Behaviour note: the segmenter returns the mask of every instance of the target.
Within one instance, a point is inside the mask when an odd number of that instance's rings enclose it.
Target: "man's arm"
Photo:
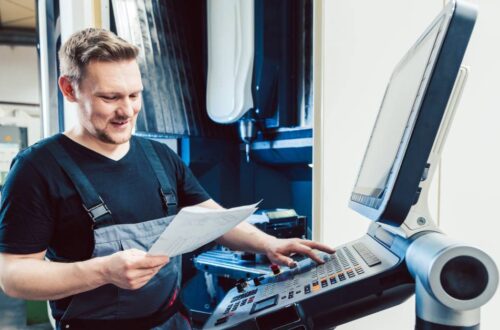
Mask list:
[[[109,256],[95,258],[80,262],[66,263],[52,262],[44,260],[46,251],[25,255],[19,255],[0,253],[0,287],[8,296],[32,300],[54,300],[91,290],[103,285],[110,283],[125,289],[138,289],[144,285],[170,260],[166,256],[149,256],[143,251],[132,249],[113,254]]]
[[[294,253],[298,253],[306,255],[320,264],[324,262],[315,254],[314,249],[320,250],[331,254],[335,250],[323,244],[312,241],[295,238],[287,239],[279,239],[265,233],[258,229],[254,226],[246,222],[242,222],[231,230],[216,240],[219,243],[232,249],[257,253],[265,253],[272,262],[290,266],[294,264],[293,258],[288,257]],[[197,205],[214,209],[223,208],[211,199]]]

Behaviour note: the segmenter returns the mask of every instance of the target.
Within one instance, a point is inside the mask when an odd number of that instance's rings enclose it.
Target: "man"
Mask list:
[[[203,189],[177,155],[164,145],[131,135],[141,104],[142,81],[137,61],[138,49],[110,32],[91,28],[76,33],[69,38],[59,52],[61,71],[59,87],[66,100],[78,104],[78,123],[67,131],[44,140],[25,150],[16,157],[4,187],[0,211],[0,285],[8,295],[33,300],[49,300],[58,328],[71,329],[178,329],[189,328],[189,323],[179,310],[178,295],[180,275],[179,259],[166,256],[150,256],[145,252],[168,225],[178,206],[198,205],[210,208],[220,208]],[[291,253],[301,253],[321,262],[311,249],[317,249],[332,253],[331,249],[319,243],[297,239],[276,239],[243,222],[217,240],[232,249],[266,253],[272,262],[292,265]]]

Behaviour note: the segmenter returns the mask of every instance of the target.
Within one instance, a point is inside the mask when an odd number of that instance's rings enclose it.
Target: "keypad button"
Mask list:
[[[381,260],[370,251],[366,246],[366,245],[361,242],[360,242],[353,244],[353,247],[369,267],[372,267],[381,263]]]
[[[216,320],[215,324],[216,326],[224,323],[228,320],[228,316],[227,316],[220,318]]]

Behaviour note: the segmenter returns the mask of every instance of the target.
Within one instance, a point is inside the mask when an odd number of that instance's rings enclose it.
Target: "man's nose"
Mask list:
[[[128,117],[132,117],[134,113],[134,102],[128,97],[127,97],[122,100],[119,111],[120,113],[121,114]]]

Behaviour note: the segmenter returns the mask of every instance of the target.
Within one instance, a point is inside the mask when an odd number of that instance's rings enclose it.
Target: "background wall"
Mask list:
[[[38,61],[36,49],[34,46],[16,46],[0,45],[0,125],[16,125],[28,128],[28,143],[33,144],[40,138],[41,122],[40,122]],[[4,150],[0,150],[0,156],[5,157]]]
[[[322,2],[322,31],[321,35],[323,88],[321,102],[322,106],[321,161],[323,187],[321,193],[321,240],[334,246],[360,237],[367,229],[369,222],[346,206],[391,72],[397,63],[444,6],[441,0],[419,0],[347,1],[329,0]],[[446,144],[441,167],[441,177],[434,178],[430,204],[433,215],[448,235],[484,249],[500,264],[500,247],[495,243],[500,217],[496,211],[496,187],[500,182],[500,131],[497,127],[500,118],[495,97],[500,86],[497,78],[500,74],[500,23],[497,16],[500,11],[500,3],[491,1],[473,1],[479,5],[479,17],[464,63],[471,67],[471,73]],[[412,329],[414,325],[414,298],[402,305],[339,327],[341,329]],[[500,319],[494,312],[500,308],[499,293],[482,310],[482,329],[495,329]]]
[[[37,57],[36,48],[32,46],[14,46],[0,45],[0,101],[7,102],[34,103],[39,104],[39,99]]]

